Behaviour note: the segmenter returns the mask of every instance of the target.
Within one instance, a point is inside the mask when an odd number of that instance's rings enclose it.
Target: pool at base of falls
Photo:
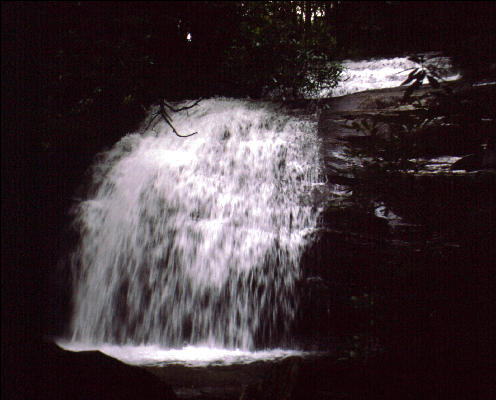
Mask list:
[[[307,352],[295,350],[281,349],[271,349],[256,351],[252,351],[237,349],[216,348],[205,346],[193,346],[189,345],[182,348],[172,349],[166,349],[156,345],[137,345],[93,344],[78,342],[69,342],[61,340],[56,342],[58,346],[66,350],[75,352],[86,351],[99,351],[111,357],[130,365],[143,366],[154,366],[179,365],[197,367],[217,365],[247,364],[258,361],[279,361],[288,357],[296,356],[304,357],[317,354],[314,352]]]

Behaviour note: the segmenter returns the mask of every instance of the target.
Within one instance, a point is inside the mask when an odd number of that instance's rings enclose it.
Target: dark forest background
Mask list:
[[[439,51],[452,56],[466,78],[474,80],[486,74],[496,61],[495,2],[212,2],[2,2],[2,387],[7,379],[14,384],[29,381],[38,362],[36,348],[43,335],[60,332],[60,315],[68,311],[57,294],[66,281],[64,276],[54,277],[58,260],[68,242],[65,229],[70,204],[94,156],[134,129],[144,116],[146,108],[163,98],[171,101],[217,95],[260,98],[274,84],[292,86],[294,96],[306,85],[299,60],[314,62],[335,83],[339,78],[339,64],[327,65],[349,57],[395,56],[427,51]]]

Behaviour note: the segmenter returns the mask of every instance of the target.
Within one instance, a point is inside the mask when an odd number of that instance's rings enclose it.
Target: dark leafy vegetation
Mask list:
[[[477,8],[466,5],[403,5],[399,3],[289,2],[271,2],[174,2],[166,4],[140,3],[91,3],[79,2],[57,3],[20,3],[7,9],[6,18],[11,21],[5,32],[6,50],[19,55],[17,60],[6,57],[6,73],[13,77],[22,73],[26,94],[33,109],[31,124],[37,128],[37,148],[50,154],[64,152],[76,145],[84,150],[89,140],[93,147],[87,151],[87,157],[93,154],[95,149],[112,143],[126,131],[134,128],[143,117],[143,109],[163,98],[170,100],[216,95],[260,97],[269,94],[277,98],[291,98],[314,94],[321,89],[335,85],[340,77],[340,67],[336,60],[349,54],[363,55],[375,47],[375,53],[397,51],[400,44],[406,49],[416,43],[420,50],[448,48],[442,40],[449,41],[451,54],[458,55],[475,42],[474,35],[482,39],[471,48],[471,66],[480,70],[479,59],[486,65],[491,58],[493,35],[486,34],[484,21],[494,15],[494,9],[487,5]],[[417,90],[424,75],[434,86],[439,79],[435,70],[423,67],[413,72],[406,94]],[[479,22],[476,30],[459,16],[469,8]],[[443,14],[456,16],[447,26]],[[448,36],[456,32],[456,41]],[[12,92],[19,86],[12,82]],[[468,62],[460,61],[467,70]]]
[[[340,65],[334,62],[336,42],[325,19],[326,7],[322,2],[248,2],[241,5],[242,19],[238,34],[233,36],[233,41],[223,65],[228,73],[228,78],[235,85],[239,85],[242,91],[258,96],[262,94],[270,94],[284,99],[288,97],[298,98],[306,94],[314,94],[323,88],[336,86],[341,70]]]
[[[16,51],[25,58],[16,66],[15,60],[7,59],[7,71],[28,71],[33,105],[36,109],[32,123],[37,129],[36,141],[42,152],[66,152],[74,146],[84,149],[91,141],[87,156],[94,154],[96,148],[111,144],[127,130],[133,129],[144,116],[143,109],[164,98],[170,100],[218,95],[259,97],[270,92],[277,97],[300,96],[337,83],[340,69],[334,58],[336,42],[325,19],[326,6],[318,2],[248,2],[244,3],[210,2],[157,4],[147,3],[139,6],[135,3],[51,3],[11,5],[12,17],[19,16],[18,24],[30,28],[23,34],[14,26],[5,35],[19,42]]]

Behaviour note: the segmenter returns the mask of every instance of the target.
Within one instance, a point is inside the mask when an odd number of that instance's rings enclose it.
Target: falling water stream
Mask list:
[[[163,349],[190,348],[196,346],[209,349],[228,349],[246,352],[269,347],[277,348],[286,345],[298,302],[294,288],[299,276],[299,260],[306,242],[306,236],[315,227],[318,213],[310,196],[313,186],[321,185],[315,121],[297,119],[274,110],[272,106],[256,102],[220,98],[205,100],[192,109],[174,114],[174,125],[179,132],[199,132],[185,139],[175,135],[161,118],[144,133],[127,135],[93,167],[93,182],[89,196],[78,204],[75,211],[77,228],[81,233],[80,242],[71,260],[74,277],[74,305],[70,341],[74,344],[159,346]]]

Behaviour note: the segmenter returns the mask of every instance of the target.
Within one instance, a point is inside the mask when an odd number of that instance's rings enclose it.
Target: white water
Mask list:
[[[274,111],[269,105],[229,99],[209,99],[190,110],[174,114],[173,122],[178,132],[185,134],[197,131],[196,135],[186,138],[176,137],[161,119],[145,133],[127,135],[94,165],[92,194],[76,206],[76,225],[81,233],[81,240],[71,259],[74,276],[74,307],[70,340],[75,346],[103,347],[109,344],[135,346],[146,345],[161,351],[195,347],[246,352],[264,346],[281,347],[294,319],[297,303],[294,287],[299,277],[299,260],[306,242],[305,237],[315,227],[318,211],[313,206],[309,194],[320,178],[316,122],[299,120]]]
[[[344,69],[342,77],[343,79],[336,88],[323,90],[318,97],[335,97],[367,90],[397,87],[404,81],[413,68],[420,68],[421,65],[411,60],[407,57],[396,57],[392,58],[388,58],[354,61],[345,59],[342,63]],[[427,70],[434,69],[439,74],[444,81],[458,80],[461,76],[458,72],[454,70],[448,57],[441,56],[434,54],[426,54],[426,60],[423,65]],[[427,78],[424,78],[424,83],[428,83]]]
[[[59,341],[58,345],[64,349],[76,352],[97,350],[121,361],[131,365],[145,366],[165,366],[177,364],[194,367],[199,367],[215,365],[248,364],[257,361],[269,361],[280,360],[288,357],[297,355],[302,356],[309,355],[310,353],[293,350],[281,349],[274,349],[255,351],[209,347],[205,346],[186,346],[182,348],[172,349],[168,349],[155,345],[119,345],[103,344],[98,346],[86,343]]]

